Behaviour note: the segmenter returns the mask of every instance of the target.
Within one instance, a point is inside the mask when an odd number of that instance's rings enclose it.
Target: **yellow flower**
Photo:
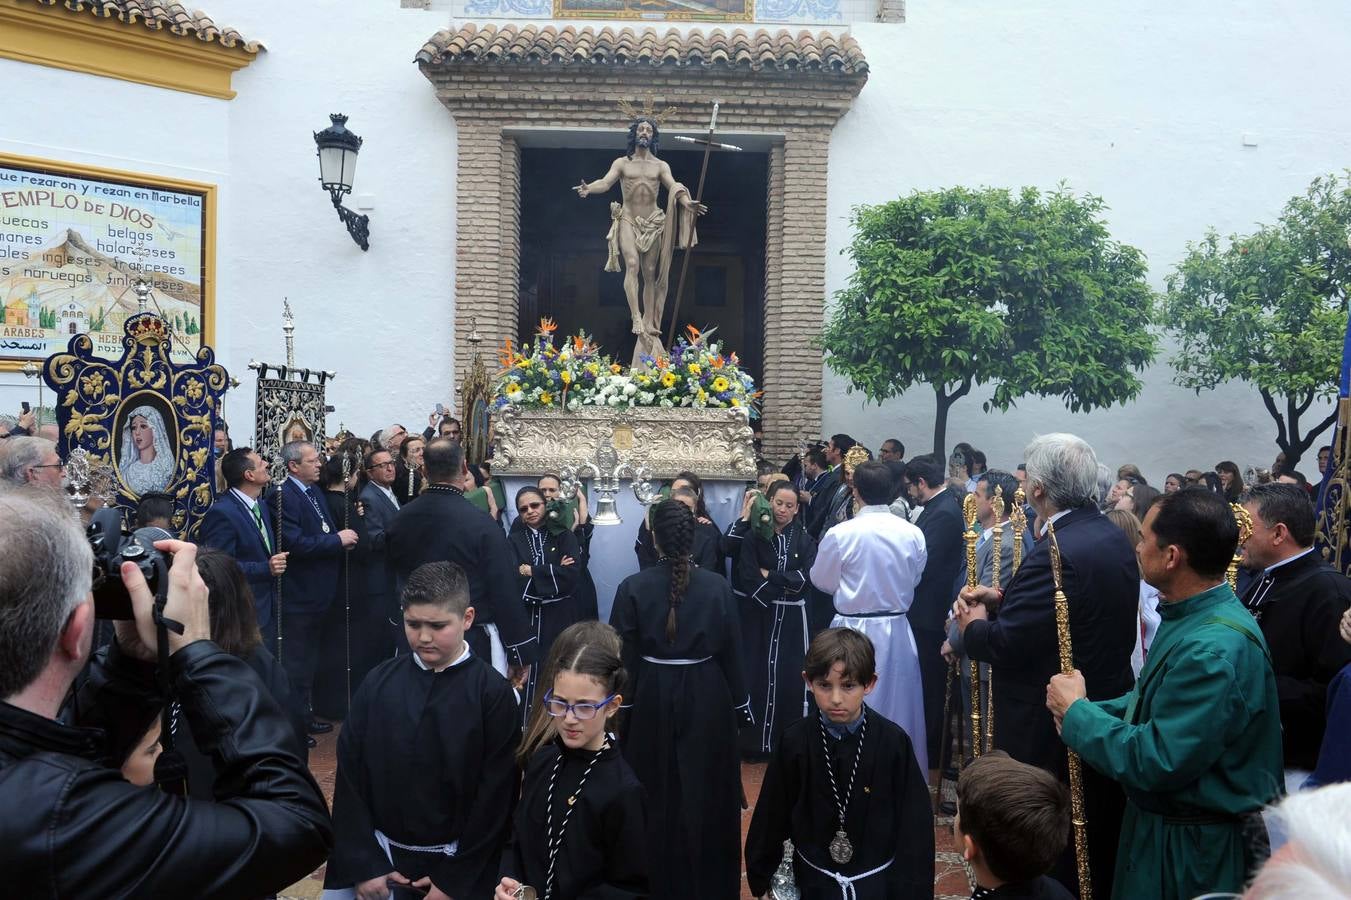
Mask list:
[[[663,374],[661,380],[662,386],[666,388],[671,388],[676,384],[677,378],[673,372],[668,371]]]
[[[707,402],[708,396],[705,390],[701,388],[697,392],[696,399],[701,402]]]
[[[539,398],[540,402],[544,405],[551,405],[552,401],[552,395],[546,391],[541,393]]]
[[[636,377],[637,382],[641,385],[649,385],[651,381],[651,377],[647,374],[639,373]]]
[[[514,381],[506,383],[505,392],[508,396],[515,396],[521,393],[522,389],[519,383]]]
[[[560,379],[564,385],[570,385],[572,382],[572,376],[569,370],[564,369],[560,373]]]
[[[594,376],[599,374],[599,363],[591,362],[585,365],[585,369]]]
[[[712,381],[712,390],[716,393],[720,393],[726,391],[730,385],[728,381],[725,377],[719,376]]]
[[[699,365],[695,363],[690,363],[687,367],[690,374],[697,376],[701,373],[701,369]]]
[[[527,358],[523,358],[516,364],[518,368],[525,369],[529,369],[531,366],[531,360]]]
[[[740,402],[738,398],[734,397],[730,399],[731,406],[736,407],[740,406]]]

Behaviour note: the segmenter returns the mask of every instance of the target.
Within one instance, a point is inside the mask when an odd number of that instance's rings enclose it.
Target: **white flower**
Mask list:
[[[670,399],[662,399],[659,405],[663,408],[673,408],[674,404]]]
[[[622,398],[618,396],[611,396],[608,400],[609,405],[617,407],[621,404]]]
[[[626,396],[631,396],[637,392],[637,385],[630,382],[623,385],[623,391]]]
[[[578,410],[582,405],[582,401],[574,396],[568,403],[568,408],[574,411]]]

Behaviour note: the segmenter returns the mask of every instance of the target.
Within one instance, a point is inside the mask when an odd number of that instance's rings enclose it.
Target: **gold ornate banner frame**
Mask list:
[[[171,333],[164,320],[154,313],[140,313],[125,321],[122,357],[112,360],[96,355],[90,337],[84,333],[70,339],[67,351],[46,359],[42,378],[57,393],[57,421],[61,435],[60,450],[64,459],[76,448],[83,448],[95,462],[111,466],[118,482],[114,504],[133,514],[141,495],[153,491],[168,493],[174,500],[173,528],[189,536],[214,499],[213,434],[220,421],[221,400],[229,385],[228,372],[214,360],[214,351],[207,345],[198,349],[194,363],[176,363],[170,356]]]
[[[27,359],[39,362],[61,348],[70,334],[88,333],[97,352],[115,355],[124,321],[138,312],[133,287],[139,277],[149,278],[167,325],[174,327],[174,357],[181,363],[191,362],[198,349],[214,341],[216,185],[46,159],[0,153],[0,371],[17,371]]]

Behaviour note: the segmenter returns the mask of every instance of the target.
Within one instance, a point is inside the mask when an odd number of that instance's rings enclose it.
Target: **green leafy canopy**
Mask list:
[[[1172,363],[1177,384],[1200,392],[1230,380],[1243,380],[1256,387],[1277,426],[1277,444],[1298,457],[1332,421],[1332,416],[1301,436],[1298,419],[1315,400],[1335,397],[1347,312],[1348,286],[1351,282],[1351,250],[1347,244],[1351,220],[1351,178],[1331,176],[1316,178],[1304,194],[1290,199],[1273,225],[1261,226],[1253,235],[1231,235],[1224,243],[1212,228],[1201,241],[1187,244],[1187,254],[1168,278],[1163,322],[1180,344]],[[1285,399],[1284,415],[1277,408],[1277,397]]]
[[[1111,240],[1102,217],[1105,206],[1100,197],[1073,197],[1063,186],[1055,191],[955,188],[914,194],[882,204],[855,208],[853,215],[854,239],[846,251],[856,266],[847,286],[838,292],[821,340],[829,366],[874,403],[896,396],[918,383],[929,383],[938,395],[940,420],[945,419],[947,405],[975,385],[991,385],[984,409],[1008,410],[1022,395],[1057,396],[1073,411],[1090,410],[1134,398],[1142,387],[1136,373],[1155,358],[1158,340],[1149,331],[1154,296],[1147,284],[1145,259],[1137,249]],[[943,444],[942,421],[934,436],[936,449]]]

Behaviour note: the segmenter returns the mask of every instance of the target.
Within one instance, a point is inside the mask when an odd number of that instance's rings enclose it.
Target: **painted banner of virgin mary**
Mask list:
[[[120,446],[118,453],[118,467],[124,484],[129,492],[139,496],[148,492],[165,490],[172,481],[176,468],[174,443],[166,424],[165,413],[157,404],[141,403],[124,414],[119,432]]]

